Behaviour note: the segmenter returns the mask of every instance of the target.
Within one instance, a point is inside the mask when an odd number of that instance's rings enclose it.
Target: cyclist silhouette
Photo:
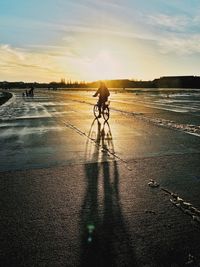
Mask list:
[[[96,92],[93,96],[94,97],[98,96],[99,94],[99,99],[97,104],[98,106],[99,111],[99,115],[98,118],[102,117],[101,116],[102,107],[104,110],[105,108],[105,103],[107,102],[108,98],[110,95],[110,93],[104,82],[100,82],[100,86]]]

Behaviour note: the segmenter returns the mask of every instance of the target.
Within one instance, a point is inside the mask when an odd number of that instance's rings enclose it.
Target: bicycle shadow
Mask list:
[[[86,190],[81,213],[81,266],[136,266],[136,263],[133,248],[133,242],[129,237],[129,235],[122,212],[119,191],[119,178],[118,164],[115,158],[110,158],[108,153],[105,151],[110,151],[114,152],[114,147],[111,129],[108,122],[101,123],[97,118],[92,123],[89,132],[89,138],[86,144],[85,156],[86,158],[85,171],[87,182]]]

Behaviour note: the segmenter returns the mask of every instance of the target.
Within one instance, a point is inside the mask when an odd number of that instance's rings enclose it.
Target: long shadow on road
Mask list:
[[[136,266],[136,263],[133,248],[133,240],[130,239],[129,235],[122,212],[121,207],[119,191],[119,174],[117,161],[113,158],[111,159],[106,151],[107,150],[114,152],[114,147],[111,130],[109,123],[107,122],[102,123],[96,119],[92,123],[89,133],[89,138],[86,144],[86,160],[92,163],[85,164],[85,172],[87,180],[86,189],[81,215],[81,261],[80,266]]]

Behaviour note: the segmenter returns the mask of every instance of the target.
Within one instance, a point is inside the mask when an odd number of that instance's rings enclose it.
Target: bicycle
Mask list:
[[[110,114],[109,107],[110,101],[106,101],[104,105],[102,105],[101,109],[101,113],[105,121],[109,121],[108,120],[110,116]],[[98,102],[94,105],[93,110],[93,111],[95,118],[98,118],[99,116],[99,111]]]

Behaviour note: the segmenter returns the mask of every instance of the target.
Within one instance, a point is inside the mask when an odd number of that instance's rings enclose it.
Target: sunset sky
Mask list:
[[[65,0],[0,0],[0,81],[34,81],[43,82],[58,81],[62,78],[74,80],[92,81],[102,79],[128,78],[135,79],[150,80],[161,76],[178,75],[200,75],[200,0],[194,0]]]

